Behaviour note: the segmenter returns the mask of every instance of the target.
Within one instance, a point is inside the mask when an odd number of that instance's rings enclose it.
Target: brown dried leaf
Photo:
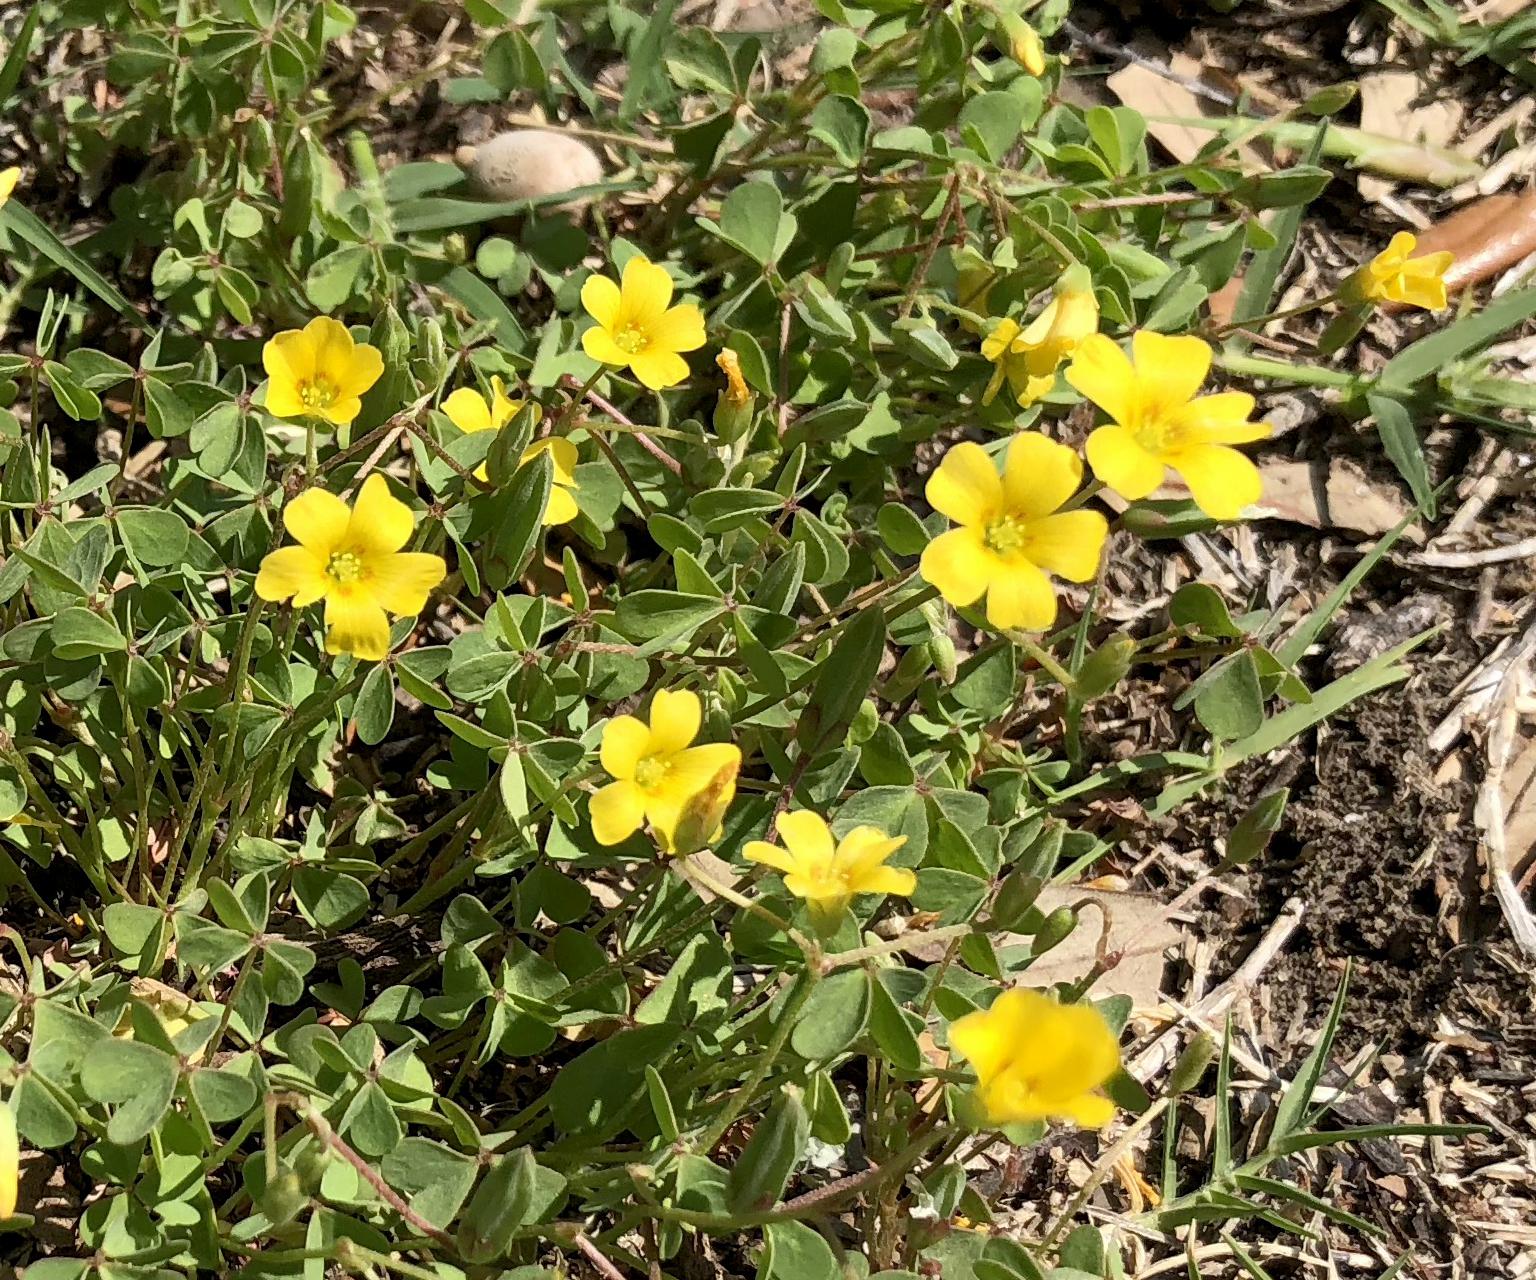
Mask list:
[[[1430,253],[1446,250],[1454,254],[1453,262],[1445,275],[1448,291],[1453,294],[1500,275],[1536,250],[1536,191],[1521,195],[1497,194],[1472,202],[1430,228],[1418,238],[1418,253]]]

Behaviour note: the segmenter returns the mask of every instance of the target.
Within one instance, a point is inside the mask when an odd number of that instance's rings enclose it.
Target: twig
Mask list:
[[[958,170],[951,179],[949,194],[924,256],[908,282],[899,311],[900,316],[904,319],[909,315],[915,302],[917,293],[930,269],[944,238],[950,222],[958,215],[963,176]]]
[[[1470,568],[1511,561],[1528,559],[1536,555],[1536,535],[1508,544],[1471,551],[1449,552],[1426,550],[1403,557],[1408,563],[1435,568]]]
[[[1283,948],[1305,915],[1306,908],[1302,898],[1292,897],[1285,902],[1279,915],[1239,968],[1225,981],[1193,1006],[1189,1012],[1198,1019],[1213,1020],[1226,1010],[1240,994],[1250,988]],[[1158,1073],[1175,1054],[1176,1034],[1183,1019],[1169,1027],[1127,1065],[1126,1070],[1139,1081],[1146,1082]]]
[[[658,445],[640,428],[601,395],[588,388],[584,396],[600,411],[606,414],[619,424],[627,428],[637,442],[677,476],[681,476],[683,471],[682,465]],[[571,379],[567,380],[571,385],[580,386]]]
[[[1524,629],[1518,638],[1506,637],[1483,664],[1463,681],[1453,694],[1458,700],[1452,709],[1428,736],[1427,745],[1436,756],[1444,754],[1462,735],[1469,721],[1482,715],[1491,704],[1511,666],[1524,662],[1536,647],[1536,611],[1530,611],[1526,619]]]
[[[452,1245],[452,1237],[420,1215],[383,1179],[382,1175],[337,1134],[326,1119],[313,1106],[307,1097],[296,1093],[275,1094],[276,1101],[296,1112],[321,1143],[344,1158],[391,1208],[419,1233],[443,1244]]]
[[[623,1273],[601,1251],[587,1236],[584,1232],[577,1232],[574,1241],[576,1246],[605,1280],[625,1280]]]
[[[1480,828],[1494,893],[1516,943],[1527,956],[1536,958],[1536,921],[1516,884],[1508,861],[1503,784],[1518,720],[1517,700],[1527,689],[1530,681],[1528,652],[1517,662],[1511,663],[1500,683],[1490,718],[1487,745],[1488,765],[1474,806],[1474,817]]]

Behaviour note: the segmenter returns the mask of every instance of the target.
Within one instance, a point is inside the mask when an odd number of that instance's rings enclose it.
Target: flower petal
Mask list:
[[[621,296],[621,314],[625,323],[631,324],[649,331],[668,309],[673,293],[673,283],[670,276],[664,268],[637,254],[626,262],[622,273]]]
[[[632,779],[640,760],[648,752],[651,736],[649,728],[638,718],[628,715],[620,715],[611,719],[604,727],[600,749],[600,761],[604,769],[616,779]]]
[[[908,897],[916,890],[916,875],[911,869],[880,866],[863,875],[852,887],[859,893],[876,894],[889,894]]]
[[[644,794],[637,785],[630,781],[620,780],[602,788],[593,794],[589,802],[589,814],[594,837],[599,844],[607,846],[621,843],[637,831],[644,820]]]
[[[988,586],[986,609],[989,624],[1000,630],[1045,631],[1054,623],[1057,611],[1055,592],[1045,572],[1034,564],[1024,561],[1015,561],[1001,567]]]
[[[1146,497],[1162,483],[1164,474],[1163,460],[1144,449],[1132,431],[1118,424],[1098,428],[1090,434],[1085,446],[1086,455],[1097,479],[1126,499],[1134,501]]]
[[[1198,445],[1184,449],[1169,457],[1169,465],[1175,469],[1187,485],[1196,504],[1204,513],[1214,519],[1228,521],[1237,519],[1244,508],[1259,501],[1262,494],[1262,478],[1254,463],[1235,449],[1222,445]]]
[[[295,607],[304,607],[323,597],[329,583],[325,575],[325,560],[304,545],[294,545],[280,548],[270,553],[262,560],[255,583],[256,594],[266,602],[291,599]]]
[[[802,864],[821,867],[830,866],[835,856],[835,843],[828,824],[819,814],[809,810],[794,810],[779,814],[776,824],[777,835],[784,845]]]
[[[356,398],[366,393],[383,374],[384,364],[381,352],[370,344],[360,343],[354,345],[337,369],[337,383],[343,398]],[[348,419],[356,416],[355,410]]]
[[[602,275],[590,275],[583,284],[580,295],[582,304],[587,313],[604,329],[616,328],[621,302],[621,292],[618,284],[610,278]]]
[[[1170,418],[1176,435],[1185,444],[1230,444],[1245,443],[1268,438],[1271,433],[1270,424],[1248,420],[1254,408],[1254,397],[1244,392],[1224,392],[1195,398]]]
[[[1101,1094],[1083,1093],[1071,1099],[1054,1114],[1083,1128],[1101,1128],[1114,1119],[1116,1109],[1114,1103]]]
[[[12,195],[19,181],[22,170],[18,167],[10,167],[0,172],[0,206],[4,205]],[[0,1213],[0,1217],[6,1216]]]
[[[949,449],[925,485],[925,495],[930,505],[953,522],[962,525],[983,525],[997,514],[1003,501],[1003,485],[996,465],[984,448],[973,442],[962,442]]]
[[[923,550],[919,567],[922,578],[938,589],[942,597],[951,604],[961,607],[971,605],[985,593],[999,563],[996,557],[985,548],[979,528],[960,527],[935,537]]]
[[[751,841],[746,843],[743,849],[743,855],[749,861],[765,865],[787,874],[794,873],[800,865],[791,853],[777,846],[763,841]]]
[[[547,526],[561,525],[575,519],[580,512],[576,497],[570,489],[555,484],[551,488],[542,519],[542,523]]]
[[[346,536],[347,545],[367,556],[382,556],[400,551],[409,540],[414,529],[415,518],[410,508],[392,495],[387,479],[375,471],[367,477],[358,495],[351,513]]]
[[[683,303],[669,309],[649,326],[649,339],[654,346],[675,352],[693,351],[706,343],[705,321],[702,313],[695,304]]]
[[[338,496],[318,487],[305,489],[282,509],[283,526],[295,540],[309,549],[324,561],[339,547],[346,537],[350,513],[345,502]]]
[[[701,727],[702,707],[698,695],[690,690],[659,690],[653,697],[649,714],[651,745],[650,751],[655,754],[671,754],[687,748],[697,736]]]
[[[1102,334],[1092,334],[1085,338],[1078,347],[1065,375],[1068,383],[1107,414],[1112,421],[1122,424],[1132,417],[1136,399],[1136,372],[1127,356],[1114,341]]]
[[[1098,571],[1102,549],[1108,530],[1107,519],[1097,510],[1075,510],[1050,515],[1029,523],[1022,554],[1030,561],[1049,572],[1073,582],[1084,582],[1093,579]]]
[[[402,616],[413,616],[420,613],[426,605],[431,593],[446,577],[447,567],[443,558],[435,554],[407,552],[370,559],[366,567],[366,586],[377,602],[390,612]]]
[[[301,330],[288,330],[276,334],[264,344],[262,355],[263,367],[270,378],[292,385],[313,375],[315,368],[315,345],[308,333]]]
[[[856,884],[862,877],[878,868],[907,842],[905,836],[890,837],[878,827],[862,825],[849,831],[838,844],[833,861],[834,868],[849,878],[850,882]]]
[[[998,1016],[995,1001],[993,1008],[967,1014],[950,1024],[948,1031],[948,1040],[951,1050],[968,1061],[979,1080],[985,1082],[1005,1066],[1013,1050],[1011,1028],[1005,1019]],[[1005,1000],[1010,993],[1004,992],[997,1001]]]
[[[1198,393],[1209,372],[1213,352],[1207,342],[1191,335],[1171,336],[1140,329],[1132,337],[1138,406],[1147,419],[1163,417],[1184,405]]]
[[[273,377],[268,380],[264,403],[265,410],[274,417],[289,419],[305,416],[310,410],[304,404],[300,396],[297,383],[291,379],[284,377]]]
[[[490,429],[493,425],[490,408],[483,396],[470,388],[461,388],[455,391],[442,402],[441,410],[461,432],[474,433]]]
[[[332,654],[350,654],[364,661],[379,661],[387,656],[390,646],[390,626],[384,610],[367,592],[353,586],[348,589],[332,589],[326,597],[325,619],[327,628],[326,651]]]
[[[346,425],[354,421],[361,411],[361,400],[356,396],[347,396],[343,395],[323,408],[310,411],[320,418],[335,425]]]
[[[574,469],[580,460],[576,445],[565,437],[546,437],[534,442],[525,449],[520,458],[519,465],[525,465],[542,453],[548,453],[551,459],[553,484],[557,486],[574,487],[575,483]]]
[[[651,347],[629,358],[629,365],[635,376],[643,385],[652,390],[663,390],[679,384],[688,378],[690,371],[687,361],[674,352]]]
[[[1003,475],[1004,503],[1008,510],[1029,520],[1035,520],[1056,511],[1076,492],[1082,481],[1083,463],[1076,451],[1037,432],[1022,432],[1014,437],[1008,448]]]

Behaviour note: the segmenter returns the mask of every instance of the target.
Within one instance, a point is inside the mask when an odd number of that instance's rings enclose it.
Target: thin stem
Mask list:
[[[809,965],[816,967],[822,963],[820,947],[777,914],[759,902],[737,893],[735,889],[717,880],[690,863],[687,858],[677,858],[672,865],[679,876],[699,890],[723,899],[756,916],[787,936],[799,947]]]
[[[935,943],[961,938],[975,932],[975,926],[968,922],[907,934],[900,937],[826,956],[821,962],[822,973],[827,973],[867,960],[904,951],[917,949]]]

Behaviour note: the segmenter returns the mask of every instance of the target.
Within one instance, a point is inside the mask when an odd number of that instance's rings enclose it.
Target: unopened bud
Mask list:
[[[1214,1039],[1209,1033],[1201,1031],[1187,1046],[1177,1060],[1170,1075],[1167,1088],[1168,1096],[1178,1096],[1191,1090],[1197,1085],[1215,1056],[1217,1046]]]
[[[1065,940],[1075,929],[1078,919],[1076,912],[1071,907],[1063,906],[1049,913],[1034,937],[1031,953],[1037,957],[1044,954]]]

